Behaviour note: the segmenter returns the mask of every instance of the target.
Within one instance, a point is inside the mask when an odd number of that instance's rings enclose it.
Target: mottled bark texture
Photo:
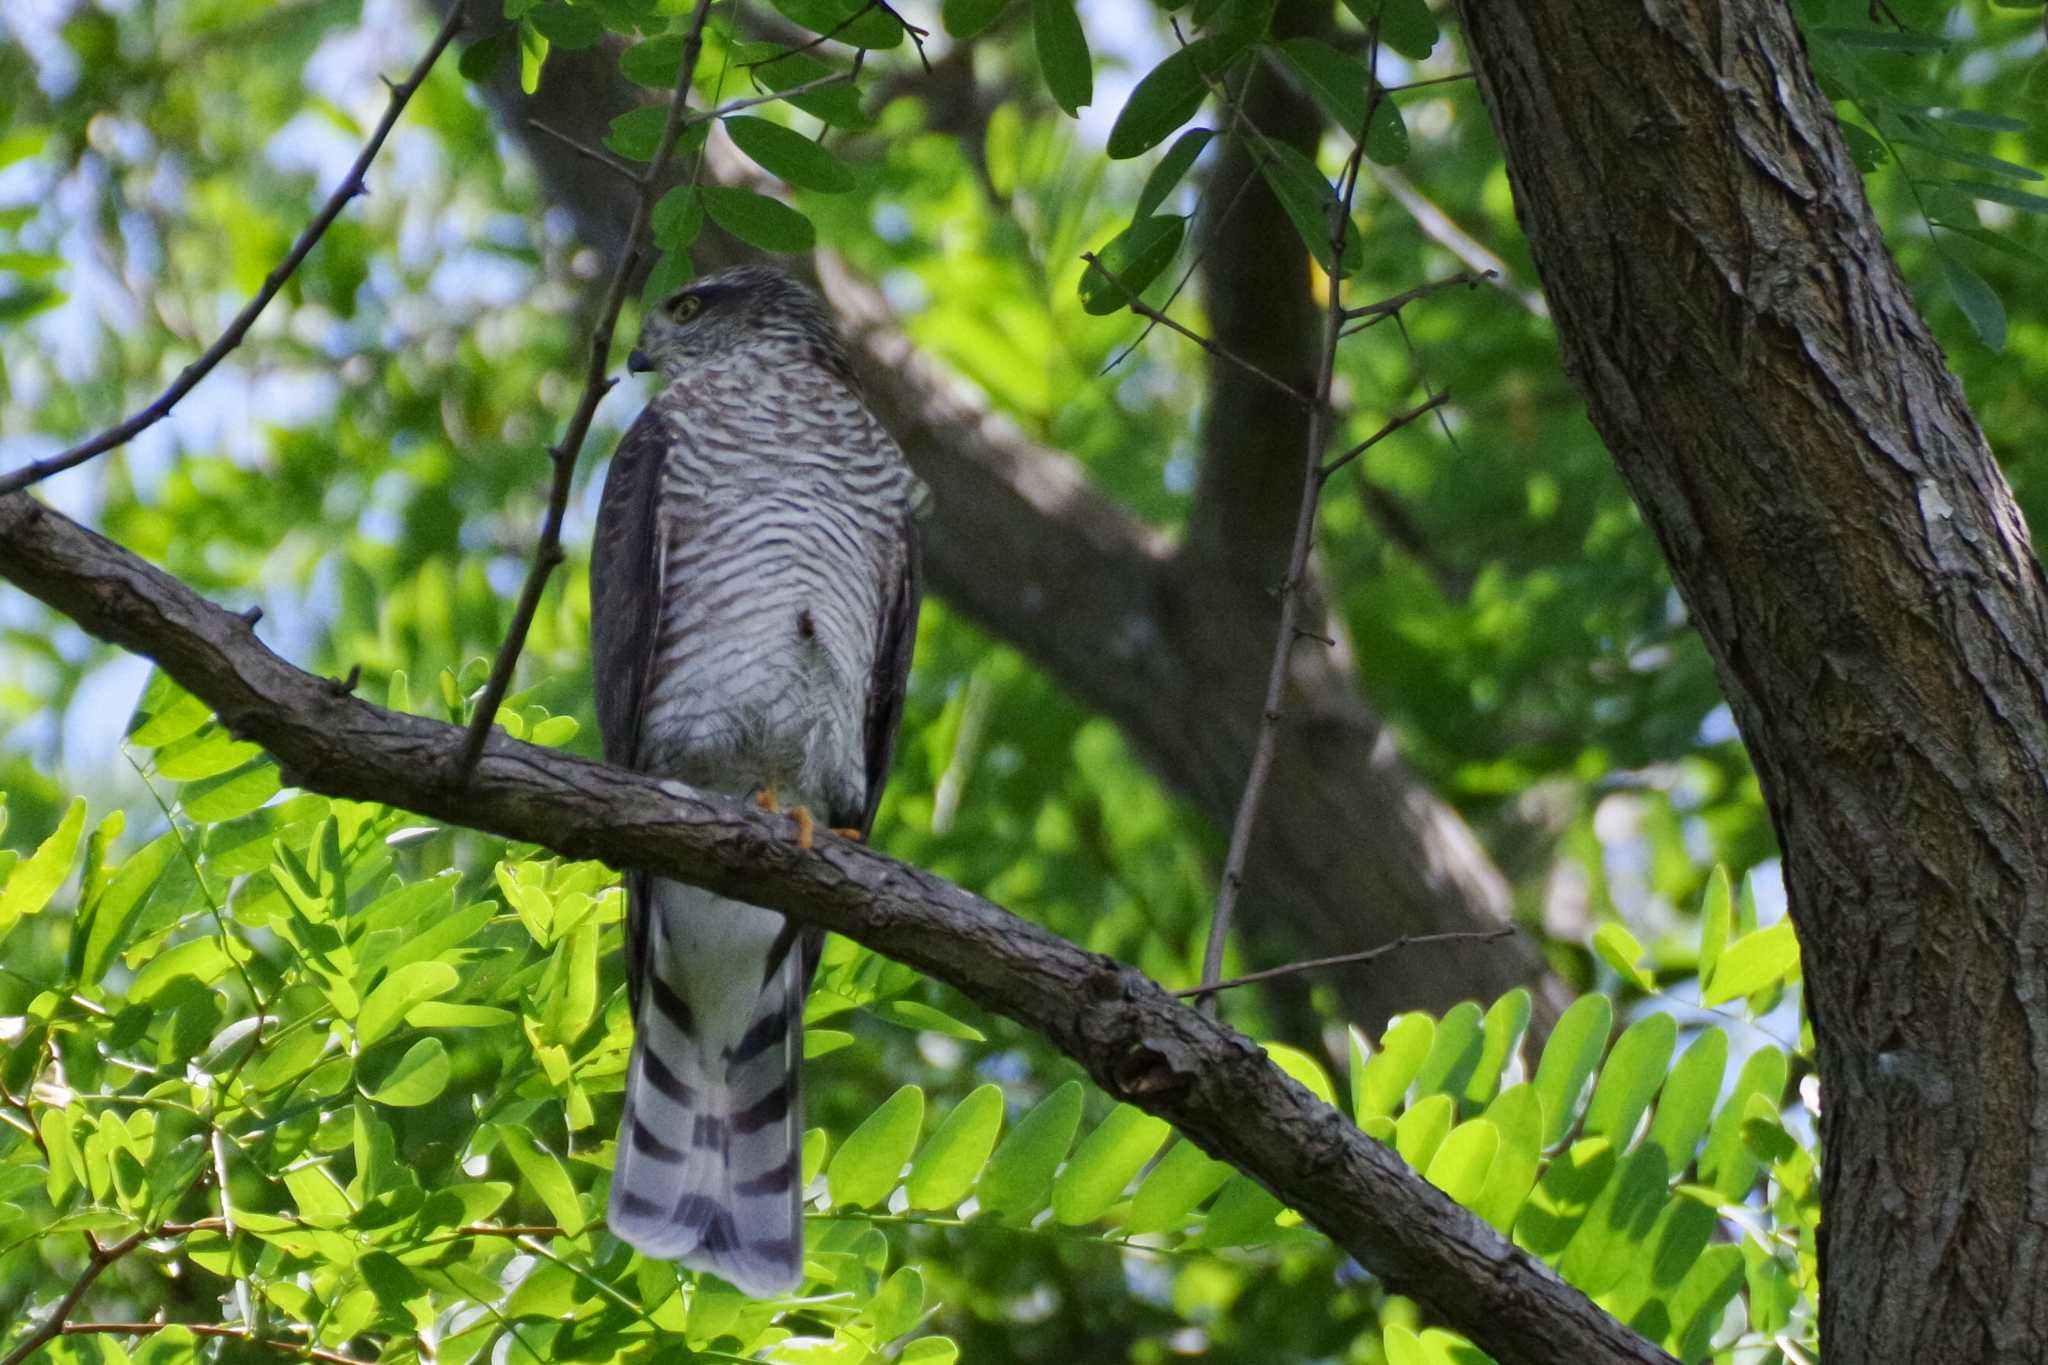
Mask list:
[[[18,493],[0,499],[0,574],[105,640],[150,657],[216,712],[232,732],[269,750],[291,783],[332,795],[396,804],[421,814],[692,883],[845,935],[950,984],[983,1006],[1040,1033],[1085,1068],[1103,1089],[1171,1122],[1182,1134],[1265,1185],[1396,1290],[1413,1296],[1502,1362],[1537,1365],[1670,1361],[1280,1071],[1250,1040],[1173,998],[1142,974],[1072,944],[938,878],[841,839],[802,852],[786,817],[494,734],[466,787],[447,783],[463,732],[446,724],[380,709],[286,663],[262,645],[249,625],[112,543]]]
[[[2048,601],[2027,531],[1982,435],[1892,262],[1786,7],[1775,0],[1459,0],[1471,51],[1571,371],[1704,636],[1761,779],[1780,842],[1818,1040],[1824,1137],[1822,1343],[1830,1363],[2048,1360],[2048,914]]]
[[[877,289],[820,253],[815,264],[777,258],[818,281],[837,311],[876,410],[935,494],[925,557],[932,590],[981,627],[1021,650],[1071,694],[1115,723],[1156,774],[1227,830],[1253,753],[1302,461],[1305,415],[1277,409],[1261,385],[1225,365],[1213,371],[1200,486],[1187,535],[1180,544],[1136,520],[1067,455],[1039,444],[913,347]],[[1334,955],[1405,934],[1498,928],[1510,913],[1509,887],[1467,825],[1402,762],[1345,649],[1298,647],[1281,748],[1258,826],[1239,923],[1261,965],[1298,952]],[[1223,236],[1211,258],[1234,264],[1205,280],[1205,299],[1221,338],[1301,381],[1315,350],[1306,261],[1295,234],[1240,149],[1230,148],[1208,201],[1236,207],[1209,231]],[[508,70],[489,89],[508,131],[536,163],[550,198],[573,214],[581,236],[607,252],[617,250],[630,198],[625,182],[529,124],[532,118],[593,147],[618,112],[659,95],[623,82],[612,50],[556,51],[531,98]],[[1492,998],[1520,984],[1537,988],[1539,1028],[1562,997],[1533,941],[1522,937],[1485,944],[1416,948],[1393,968],[1330,973],[1354,1019],[1373,1029],[1396,1010]],[[1260,128],[1310,146],[1319,123],[1309,102],[1264,71],[1250,92]],[[951,67],[934,89],[946,117],[978,141]],[[714,234],[697,251],[705,268],[742,259]],[[714,145],[710,166],[727,179],[750,172]],[[1309,24],[1316,6],[1290,0],[1288,23]],[[490,5],[473,4],[480,32],[498,22]],[[892,77],[891,89],[918,95],[918,80]],[[1186,344],[1161,333],[1149,345]]]

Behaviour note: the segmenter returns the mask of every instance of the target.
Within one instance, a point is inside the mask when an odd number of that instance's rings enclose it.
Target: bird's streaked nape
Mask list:
[[[663,387],[619,444],[601,498],[591,571],[594,685],[606,759],[736,796],[756,796],[835,828],[867,831],[874,816],[899,720],[920,595],[914,510],[920,489],[894,442],[865,408],[844,351],[818,298],[780,272],[751,266],[706,278],[674,293],[647,317],[630,365],[660,372]],[[642,1252],[713,1273],[756,1297],[791,1291],[801,1282],[802,1005],[817,963],[820,937],[773,913],[637,873],[628,877],[627,974],[636,1025],[608,1217],[610,1229]]]

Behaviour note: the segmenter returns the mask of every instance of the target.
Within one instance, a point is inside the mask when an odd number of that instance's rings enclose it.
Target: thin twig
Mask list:
[[[1497,271],[1488,269],[1462,271],[1442,279],[1428,282],[1388,298],[1344,310],[1345,321],[1372,320],[1345,332],[1346,336],[1397,313],[1408,304],[1453,287],[1474,287],[1498,278]]]
[[[1476,74],[1472,71],[1468,70],[1437,77],[1423,79],[1393,86],[1385,87],[1386,93],[1392,94],[1439,85],[1473,79]]]
[[[88,1234],[89,1263],[77,1280],[52,1309],[48,1318],[1,1361],[0,1365],[20,1365],[63,1331],[71,1312],[106,1268],[126,1255],[145,1239],[146,1231],[137,1231],[121,1241],[104,1247]]]
[[[1204,998],[1214,993],[1268,980],[1320,969],[1366,963],[1411,947],[1450,941],[1494,941],[1514,935],[1515,929],[1505,926],[1497,929],[1478,931],[1451,931],[1403,936],[1374,948],[1355,952],[1295,962],[1204,985],[1172,991],[1174,995],[1184,998]]]
[[[790,100],[834,85],[856,80],[864,61],[867,49],[856,49],[850,69],[812,78],[788,87],[760,95],[736,99],[686,118],[686,126],[715,120],[752,107]]]
[[[538,119],[530,118],[524,120],[529,127],[556,140],[577,154],[611,172],[636,183],[641,179],[639,172],[572,136]]]
[[[1370,436],[1318,468],[1312,476],[1319,486],[1382,440],[1440,407],[1449,400],[1449,392],[1439,392],[1417,405],[1390,419]]]
[[[1302,489],[1286,577],[1282,583],[1280,616],[1251,764],[1237,808],[1204,954],[1201,984],[1211,986],[1219,980],[1232,917],[1242,885],[1252,832],[1277,750],[1278,727],[1292,651],[1297,643],[1296,623],[1322,485],[1323,452],[1329,437],[1330,398],[1345,313],[1341,284],[1344,258],[1359,170],[1363,160],[1366,133],[1384,91],[1374,82],[1362,125],[1341,177],[1330,226],[1331,247],[1328,296],[1314,399],[1310,406]],[[1370,27],[1368,69],[1376,67],[1378,24]],[[1218,1006],[1214,993],[1202,996],[1197,1007],[1213,1014]]]
[[[67,1324],[61,1329],[64,1335],[97,1334],[147,1336],[175,1327],[182,1327],[197,1336],[233,1339],[267,1347],[333,1365],[370,1365],[356,1357],[302,1343],[258,1336],[246,1329],[210,1324],[166,1322],[95,1322]]]
[[[550,574],[563,558],[560,536],[575,465],[599,403],[616,381],[607,376],[613,336],[631,277],[644,249],[642,240],[657,193],[680,135],[712,0],[698,0],[685,42],[678,77],[660,140],[645,172],[638,177],[634,207],[621,252],[591,335],[586,376],[581,398],[561,441],[548,451],[554,471],[540,537],[511,622],[489,678],[480,697],[452,777],[458,785],[466,782],[481,754],[509,684]]]
[[[1212,339],[1197,332],[1146,304],[1122,278],[1112,271],[1092,252],[1082,252],[1080,258],[1123,293],[1126,306],[1134,313],[1169,329],[1192,341],[1210,355],[1238,367],[1280,391],[1299,404],[1308,407],[1314,400],[1291,384],[1250,361],[1238,356]]]
[[[59,454],[32,462],[0,478],[0,496],[18,491],[121,445],[168,416],[174,406],[234,349],[351,200],[366,191],[364,176],[408,102],[463,24],[463,5],[453,5],[439,32],[405,81],[391,86],[386,110],[345,177],[283,258],[223,333],[196,361],[185,367],[158,398],[117,425]]]

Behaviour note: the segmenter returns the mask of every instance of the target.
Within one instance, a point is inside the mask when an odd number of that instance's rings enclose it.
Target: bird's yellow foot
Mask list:
[[[800,804],[792,807],[785,807],[781,804],[776,790],[772,785],[756,791],[753,798],[756,805],[765,811],[789,815],[797,825],[797,842],[800,849],[808,851],[814,848],[817,821],[808,808]]]
[[[830,832],[840,838],[854,842],[864,842],[864,834],[859,829],[842,827],[832,827]]]

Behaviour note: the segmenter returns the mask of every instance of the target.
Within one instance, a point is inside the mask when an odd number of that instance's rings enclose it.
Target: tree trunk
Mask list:
[[[1763,784],[1780,842],[1818,1042],[1824,1137],[1821,1338],[1829,1363],[2048,1360],[2048,834],[2048,602],[2027,532],[1998,468],[1891,260],[1786,6],[1766,0],[1459,1],[1476,73],[1506,154],[1515,196],[1574,377],[1705,638]]]

